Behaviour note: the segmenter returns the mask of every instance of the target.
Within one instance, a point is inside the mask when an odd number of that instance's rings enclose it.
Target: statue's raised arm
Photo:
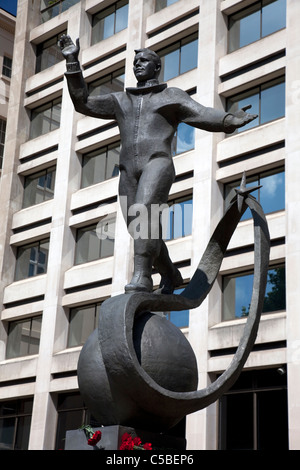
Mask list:
[[[59,45],[63,56],[66,60],[67,65],[67,69],[68,71],[72,71],[72,67],[70,66],[74,65],[74,71],[78,71],[80,68],[79,61],[78,56],[79,58],[80,47],[79,38],[76,39],[76,44],[74,44],[70,36],[68,35],[62,35],[59,41]]]
[[[105,119],[115,119],[115,110],[114,101],[111,95],[103,95],[95,97],[90,97],[86,83],[83,77],[79,61],[80,43],[79,38],[77,38],[75,44],[74,43],[69,35],[62,35],[58,43],[63,56],[66,60],[66,66],[67,70],[65,74],[67,79],[69,92],[75,108],[79,112],[85,115]]]

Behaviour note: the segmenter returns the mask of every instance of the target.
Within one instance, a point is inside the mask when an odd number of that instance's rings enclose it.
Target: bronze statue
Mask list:
[[[68,35],[63,35],[59,42],[62,53],[66,60],[68,88],[76,111],[88,116],[105,119],[114,119],[118,123],[122,145],[120,157],[120,171],[119,194],[127,203],[122,209],[129,232],[132,219],[141,206],[146,207],[148,216],[148,237],[134,237],[134,273],[130,282],[125,288],[125,292],[133,292],[140,291],[151,292],[153,287],[151,275],[153,265],[161,275],[161,293],[170,293],[182,283],[181,275],[170,259],[166,245],[162,238],[161,227],[153,226],[155,222],[151,216],[151,208],[152,204],[163,205],[167,203],[170,189],[175,177],[171,146],[178,124],[182,122],[197,128],[213,132],[222,132],[231,133],[237,128],[243,126],[258,116],[246,112],[248,106],[233,114],[203,106],[191,98],[185,91],[159,83],[158,78],[161,67],[160,57],[150,49],[140,49],[135,51],[133,69],[137,82],[137,88],[127,88],[125,91],[90,97],[83,77],[78,58],[80,47],[78,38],[75,45]],[[159,233],[159,237],[151,238],[151,233]]]
[[[248,106],[233,114],[202,106],[183,91],[157,82],[161,66],[159,55],[148,49],[136,50],[133,68],[137,81],[137,87],[95,97],[89,95],[78,60],[79,40],[74,44],[68,35],[63,35],[59,43],[67,64],[66,76],[70,94],[76,110],[82,114],[98,118],[116,120],[120,130],[121,141],[119,194],[126,203],[122,208],[129,232],[134,237],[134,272],[131,281],[125,288],[125,294],[113,296],[102,303],[99,313],[98,328],[89,337],[81,351],[77,370],[79,389],[86,405],[94,417],[105,426],[122,425],[161,433],[172,427],[184,417],[213,403],[235,382],[245,363],[255,341],[264,299],[270,246],[270,240],[266,218],[260,205],[250,194],[255,188],[246,188],[245,174],[234,198],[213,233],[196,271],[183,291],[177,295],[173,295],[174,288],[182,283],[181,275],[170,259],[166,245],[162,238],[160,221],[151,217],[151,205],[163,206],[167,203],[169,191],[175,177],[171,148],[174,135],[180,122],[208,131],[230,133],[254,119],[257,115],[247,114]],[[197,390],[198,376],[196,357],[185,335],[177,328],[156,312],[197,308],[208,295],[217,276],[231,237],[247,207],[251,208],[254,224],[254,280],[249,315],[238,348],[228,368],[212,383],[202,390]],[[132,219],[141,207],[146,208],[148,233],[146,237],[135,237],[131,230]],[[161,275],[160,295],[154,294],[151,276],[153,265]]]

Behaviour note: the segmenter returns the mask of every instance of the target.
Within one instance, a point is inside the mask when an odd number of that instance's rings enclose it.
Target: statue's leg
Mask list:
[[[134,239],[134,273],[131,281],[125,288],[126,292],[135,291],[152,291],[153,286],[151,277],[153,264],[162,276],[165,292],[171,292],[174,288],[182,283],[182,279],[180,273],[174,266],[169,256],[167,248],[162,238],[162,233],[160,219],[160,209],[166,207],[170,188],[174,180],[175,174],[172,160],[166,157],[157,157],[150,160],[145,166],[139,181],[136,193],[134,206],[127,210],[132,213],[139,213],[147,227],[139,233],[134,233],[128,228]]]

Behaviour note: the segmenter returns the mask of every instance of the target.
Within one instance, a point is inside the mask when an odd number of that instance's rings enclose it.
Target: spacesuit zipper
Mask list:
[[[143,96],[144,95],[140,94],[138,96],[138,101],[137,108],[135,116],[134,131],[134,155],[137,160],[138,154],[138,142],[139,124],[142,106]]]

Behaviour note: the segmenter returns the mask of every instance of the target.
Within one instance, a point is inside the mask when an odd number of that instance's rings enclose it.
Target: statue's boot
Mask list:
[[[173,271],[161,276],[160,287],[162,295],[163,294],[172,294],[176,288],[182,285],[183,283],[183,279],[179,270],[173,265]]]
[[[154,266],[160,274],[161,276],[160,286],[159,286],[161,293],[166,294],[172,294],[175,288],[180,287],[183,283],[183,279],[180,272],[170,259],[168,251],[166,244],[162,242],[159,256],[154,260]]]
[[[152,259],[150,256],[142,255],[134,255],[134,273],[130,283],[125,286],[125,293],[136,292],[152,292],[153,288],[153,282],[151,277],[152,271]]]

